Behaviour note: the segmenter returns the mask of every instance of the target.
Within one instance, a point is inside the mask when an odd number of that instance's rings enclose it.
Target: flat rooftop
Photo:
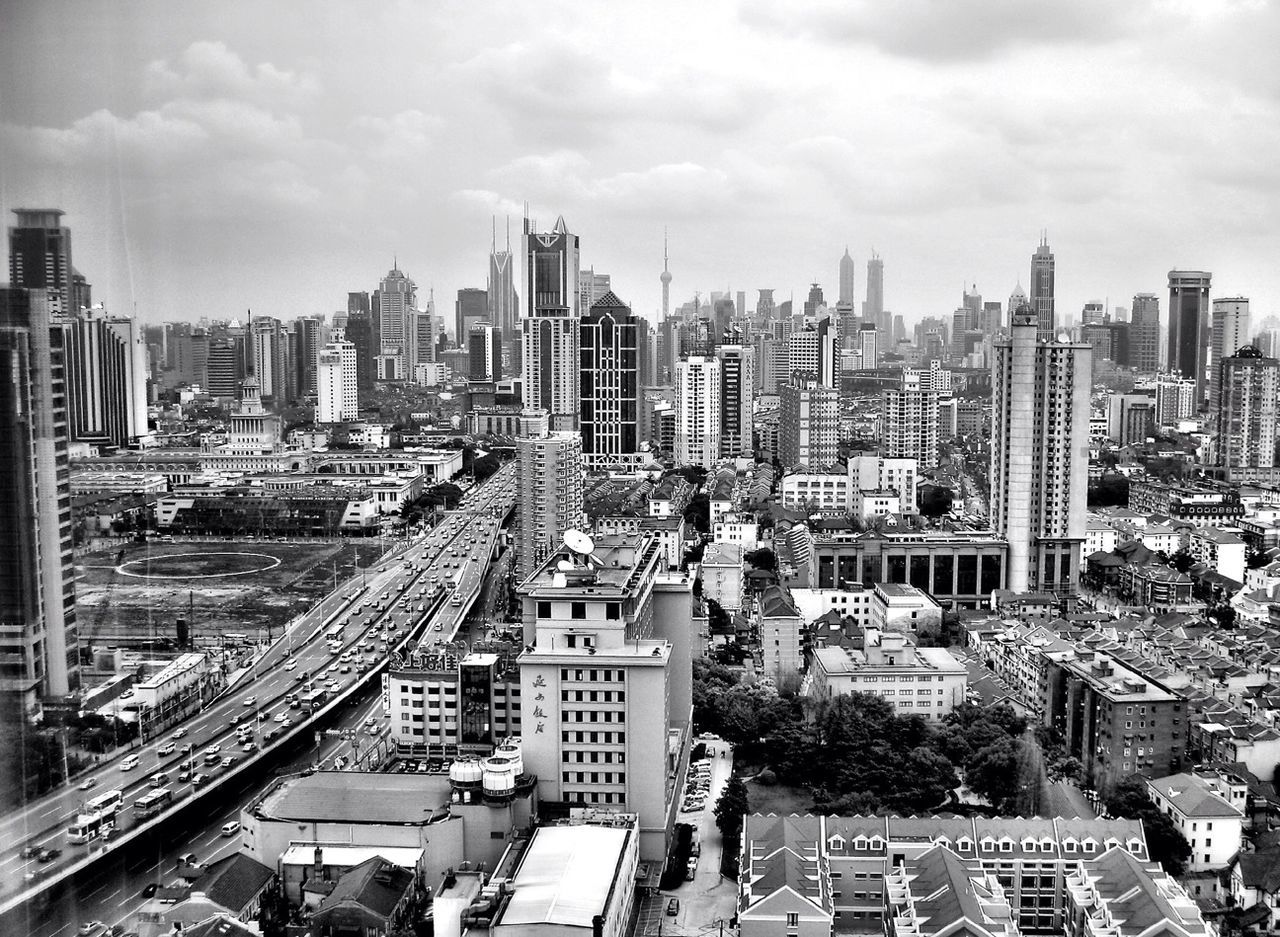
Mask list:
[[[317,847],[321,850],[322,861],[325,865],[340,867],[354,867],[374,857],[380,857],[398,867],[411,870],[416,869],[424,853],[424,849],[417,847],[366,846],[350,846],[322,843],[317,845],[309,844],[291,844],[281,856],[281,866],[314,866]]]
[[[513,894],[493,926],[549,924],[590,929],[595,915],[604,913],[616,878],[630,831],[626,829],[586,825],[538,828],[512,881]],[[618,887],[631,888],[632,882],[620,882]]]
[[[302,822],[344,822],[378,824],[424,824],[430,822],[438,809],[451,801],[448,775],[392,774],[365,772],[319,772],[310,776],[285,779],[263,797],[256,807],[265,818],[279,821]]]

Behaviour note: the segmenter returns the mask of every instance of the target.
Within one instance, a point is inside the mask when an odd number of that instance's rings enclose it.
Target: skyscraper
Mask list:
[[[373,305],[376,316],[380,349],[378,355],[377,376],[378,380],[403,380],[406,375],[406,352],[408,313],[416,307],[416,284],[394,265],[383,279],[373,297]]]
[[[915,458],[921,470],[937,466],[939,435],[938,403],[941,389],[936,378],[938,374],[950,372],[925,371],[904,368],[898,387],[885,389],[881,398],[881,438],[885,458]]]
[[[839,263],[839,283],[838,304],[852,308],[856,302],[855,291],[855,273],[856,267],[847,247]]]
[[[823,291],[819,283],[811,283],[807,298],[803,305],[803,312],[806,317],[816,316],[819,309],[825,307],[825,300]]]
[[[517,445],[520,504],[520,537],[517,558],[518,577],[522,579],[535,569],[541,561],[558,547],[566,530],[579,528],[583,523],[583,461],[581,436],[576,432],[553,432],[548,435],[517,438]]]
[[[1265,356],[1254,346],[1247,345],[1224,357],[1215,371],[1218,386],[1213,396],[1217,402],[1216,416],[1217,434],[1216,445],[1217,465],[1226,470],[1228,479],[1249,478],[1273,481],[1272,472],[1280,463],[1277,457],[1277,416],[1280,411],[1280,359]]]
[[[1047,243],[1046,237],[1042,234],[1042,238],[1031,259],[1030,304],[1038,324],[1037,341],[1049,341],[1054,339],[1056,326],[1055,303],[1055,258]]]
[[[721,448],[721,375],[720,360],[713,356],[691,355],[676,364],[676,424],[675,459],[678,464],[709,467],[715,464]]]
[[[129,317],[109,316],[101,307],[79,311],[75,316],[61,319],[68,331],[66,372],[67,398],[72,438],[85,441],[103,441],[119,447],[128,446],[147,432],[147,356],[140,325]]]
[[[730,458],[742,456],[750,457],[753,453],[753,402],[755,379],[754,371],[755,357],[754,347],[737,344],[725,344],[718,349],[721,365],[721,395],[720,399],[721,455]]]
[[[466,342],[469,366],[468,376],[470,381],[487,382],[502,380],[502,362],[501,333],[498,328],[488,323],[478,323],[471,326]]]
[[[781,398],[778,429],[779,437],[779,461],[787,468],[797,465],[803,465],[814,471],[826,469],[835,463],[838,455],[839,421],[838,395],[834,388],[820,384],[814,375],[796,372],[780,391]]]
[[[883,321],[884,317],[884,292],[883,277],[884,273],[883,262],[879,255],[873,253],[867,264],[866,299],[863,304],[862,313],[863,321],[875,324],[877,328],[888,331]]]
[[[322,347],[318,354],[317,377],[318,386],[317,395],[316,421],[320,423],[334,423],[357,420],[359,414],[358,393],[358,366],[356,345],[348,341],[337,339]]]
[[[1205,396],[1210,345],[1209,296],[1212,274],[1208,272],[1171,270],[1168,275],[1170,295],[1168,322],[1168,348],[1167,367],[1196,382],[1196,407],[1202,406]]]
[[[1010,338],[996,343],[992,378],[993,408],[991,467],[991,507],[994,530],[1009,542],[1007,587],[1014,592],[1041,591],[1065,594],[1076,590],[1085,534],[1091,382],[1091,348],[1085,344],[1038,340],[1041,330],[1032,308],[1025,305],[1013,315]]]
[[[284,330],[279,320],[269,316],[259,316],[252,319],[250,336],[253,372],[258,381],[262,396],[271,397],[277,404],[286,401],[286,362]]]
[[[803,328],[792,332],[787,341],[787,378],[797,373],[811,373],[819,382],[833,387],[837,380],[836,370],[838,361],[836,331],[830,317],[823,316],[813,320],[807,320]]]
[[[1209,388],[1209,402],[1211,414],[1217,411],[1216,393],[1219,385],[1218,373],[1222,361],[1251,342],[1252,336],[1248,298],[1242,297],[1212,299],[1210,355],[1211,376]]]
[[[486,291],[476,288],[463,288],[458,290],[455,305],[455,339],[459,347],[465,347],[472,325],[493,321],[488,316],[488,299]]]
[[[1133,296],[1130,318],[1129,344],[1130,348],[1130,361],[1135,371],[1145,374],[1156,374],[1160,369],[1160,329],[1159,298],[1153,293],[1140,293]]]
[[[611,276],[606,273],[597,273],[593,267],[587,270],[580,270],[578,282],[578,307],[580,314],[585,316],[595,302],[611,290]]]
[[[296,380],[298,395],[308,396],[317,393],[317,372],[319,351],[323,344],[324,322],[322,316],[302,316],[294,321],[293,326],[296,367],[297,376]]]
[[[519,315],[518,295],[515,288],[515,258],[510,246],[509,221],[508,226],[505,250],[499,251],[496,246],[496,228],[489,260],[489,272],[486,295],[488,308],[486,320],[500,330],[502,343],[507,344],[518,339]]]
[[[0,473],[6,481],[0,487],[0,505],[9,535],[0,568],[0,625],[5,635],[5,653],[0,660],[0,691],[6,709],[29,720],[38,716],[41,695],[64,696],[79,686],[79,668],[72,538],[72,515],[68,455],[69,431],[65,379],[65,330],[55,326],[46,290],[0,288]]]
[[[13,209],[17,222],[8,229],[10,285],[15,288],[44,289],[50,314],[73,313],[78,309],[73,281],[75,274],[72,264],[71,231],[60,223],[64,212],[58,209]]]
[[[528,316],[523,320],[523,393],[525,407],[545,409],[548,413],[552,431],[576,430],[579,418],[579,311],[578,307],[579,239],[567,231],[564,219],[559,217],[550,233],[532,231],[526,219],[527,285]]]
[[[347,321],[343,333],[344,337],[356,347],[357,361],[357,385],[359,393],[365,397],[372,394],[377,373],[377,360],[380,350],[380,342],[377,332],[377,322],[371,313],[368,293],[349,293]]]
[[[608,291],[593,304],[580,321],[580,360],[581,428],[583,459],[588,468],[604,466],[617,461],[619,456],[636,452],[638,447],[640,333],[638,318],[612,291]]]

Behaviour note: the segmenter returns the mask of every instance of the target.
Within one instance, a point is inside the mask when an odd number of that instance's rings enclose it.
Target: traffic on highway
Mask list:
[[[111,850],[120,839],[202,793],[202,789],[249,769],[263,752],[303,727],[313,716],[336,701],[356,702],[355,688],[371,692],[378,686],[371,673],[385,665],[391,653],[419,640],[452,640],[479,594],[488,564],[498,550],[501,524],[515,500],[514,467],[506,466],[489,480],[467,492],[457,510],[444,514],[436,526],[386,556],[358,582],[344,584],[300,619],[215,701],[197,716],[101,764],[66,787],[0,820],[0,897],[6,909],[27,898],[49,880]],[[376,733],[384,730],[380,708],[365,719],[364,730]]]

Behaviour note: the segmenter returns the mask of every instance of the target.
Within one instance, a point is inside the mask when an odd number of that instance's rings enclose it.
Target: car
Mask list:
[[[285,663],[284,669],[287,671],[291,671],[295,669],[297,665],[296,660],[291,659]]]
[[[82,937],[87,937],[87,935],[94,935],[106,929],[106,925],[101,921],[95,920],[93,921],[85,922],[79,925],[77,932]]]
[[[25,859],[37,857],[42,848],[34,844],[31,844],[24,847],[21,852],[21,858]]]
[[[220,763],[220,767],[225,770],[235,764],[237,759],[231,756],[224,756]]]
[[[284,711],[277,713],[274,717],[274,722],[279,723],[283,723],[287,717]]]
[[[246,707],[251,707],[257,704],[256,696],[249,696],[243,700],[242,705]]]
[[[97,777],[89,777],[79,785],[79,790],[86,791],[91,789],[97,785],[98,781]]]
[[[238,821],[231,821],[221,826],[221,837],[230,837],[235,835],[240,829],[240,825]]]
[[[62,853],[60,849],[54,848],[45,848],[38,853],[37,858],[40,863],[49,863],[59,858]]]
[[[335,692],[339,690],[340,686],[338,682],[334,680],[330,680],[326,685],[327,690],[330,692]]]
[[[159,883],[152,882],[144,887],[141,893],[141,897],[146,898],[150,898],[154,896],[159,887]]]
[[[123,772],[129,771],[137,767],[140,762],[140,757],[135,754],[126,757],[121,763],[118,769]]]
[[[680,902],[678,898],[672,897],[668,902],[666,908],[666,916],[677,916],[680,908]]]
[[[186,727],[179,727],[174,733],[172,737],[174,740],[178,740],[182,738],[188,734],[189,729]]]
[[[310,676],[307,672],[303,671],[298,674],[295,678],[297,682],[305,682],[309,680]]]
[[[282,729],[274,727],[265,732],[263,738],[264,743],[270,743],[281,734]]]
[[[292,720],[287,715],[282,724],[281,723],[282,728],[288,728],[292,726]]]
[[[161,757],[167,757],[174,754],[177,748],[176,744],[172,742],[168,742],[159,747],[157,754]]]
[[[190,767],[184,766],[179,772],[177,776],[177,781],[180,783],[186,783],[192,779],[193,773]]]
[[[339,665],[335,663],[328,666],[327,672],[332,674],[338,672],[339,668]]]
[[[372,716],[366,719],[365,724],[366,728],[371,728],[375,727],[378,723],[378,719]]]
[[[191,783],[193,787],[199,787],[204,785],[208,780],[208,776],[198,772],[191,776]]]
[[[352,668],[349,664],[345,664],[340,668],[340,672],[344,674],[350,673]]]
[[[229,720],[229,725],[234,726],[238,725],[241,720],[241,714],[233,714]]]
[[[185,867],[198,867],[200,863],[196,855],[192,853],[187,853],[178,857],[177,866],[179,870]]]

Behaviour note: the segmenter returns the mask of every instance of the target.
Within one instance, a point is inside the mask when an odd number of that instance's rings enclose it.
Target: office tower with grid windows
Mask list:
[[[721,455],[726,458],[749,457],[753,455],[753,406],[755,379],[755,349],[749,346],[728,343],[718,349],[721,365],[720,398]]]
[[[548,411],[552,431],[572,431],[578,428],[580,372],[578,345],[580,316],[578,284],[580,261],[579,237],[568,232],[564,219],[560,216],[550,232],[537,232],[525,221],[525,247],[527,259],[527,314],[522,323],[522,357],[524,406]]]
[[[584,461],[588,469],[604,467],[638,450],[641,338],[644,333],[639,318],[611,291],[606,291],[594,303],[580,321],[579,343],[581,368],[580,377],[581,416],[580,423]]]
[[[1049,341],[1055,337],[1056,318],[1055,313],[1055,257],[1048,245],[1046,237],[1042,235],[1041,241],[1034,252],[1031,259],[1030,304],[1038,320],[1038,341]]]
[[[1171,270],[1168,275],[1169,292],[1167,369],[1196,382],[1195,404],[1198,410],[1203,404],[1206,396],[1211,333],[1209,293],[1213,274],[1201,271]]]
[[[126,447],[147,433],[147,390],[148,362],[141,325],[131,318],[108,315],[102,308],[83,309],[71,317],[59,317],[66,332],[67,361],[66,366],[67,399],[72,437],[80,441]]]
[[[1280,410],[1280,359],[1263,355],[1255,346],[1247,345],[1224,357],[1215,370],[1217,384],[1213,396],[1216,402],[1215,421],[1216,431],[1215,447],[1217,464],[1230,479],[1275,482],[1279,463],[1277,456],[1277,417]]]
[[[838,392],[833,388],[822,384],[811,374],[796,373],[780,390],[779,437],[779,460],[786,469],[800,464],[814,471],[827,469],[836,462],[838,456],[839,424]]]
[[[1032,307],[1024,306],[1013,315],[1010,338],[996,343],[992,377],[991,510],[994,530],[1009,543],[1008,588],[1014,592],[1041,591],[1064,595],[1076,591],[1085,533],[1088,464],[1092,349],[1089,344],[1039,340],[1040,327]]]
[[[335,340],[322,347],[318,355],[317,379],[318,383],[316,419],[320,423],[333,423],[357,420],[358,416],[358,376],[357,349],[353,343],[343,340]]]
[[[1216,391],[1219,385],[1219,372],[1222,361],[1250,343],[1252,338],[1249,301],[1246,297],[1213,298],[1211,316],[1209,405],[1211,414],[1217,411]]]
[[[583,487],[584,467],[581,435],[576,432],[552,432],[544,436],[521,437],[517,441],[518,469],[520,500],[519,506],[520,536],[517,558],[518,577],[523,578],[557,547],[566,530],[583,526]]]
[[[1158,296],[1151,293],[1140,293],[1133,297],[1130,316],[1129,333],[1130,363],[1135,371],[1142,374],[1157,374],[1160,370],[1160,313]]]
[[[709,468],[714,465],[719,456],[721,447],[721,360],[714,356],[691,355],[677,363],[675,387],[676,395],[676,417],[675,460],[680,465],[698,465]]]
[[[0,473],[6,481],[0,487],[0,500],[10,537],[0,571],[0,703],[11,717],[31,721],[40,717],[42,698],[65,696],[79,686],[79,658],[72,534],[72,513],[68,453],[70,434],[66,381],[66,329],[54,323],[50,300],[44,289],[0,288]]]

